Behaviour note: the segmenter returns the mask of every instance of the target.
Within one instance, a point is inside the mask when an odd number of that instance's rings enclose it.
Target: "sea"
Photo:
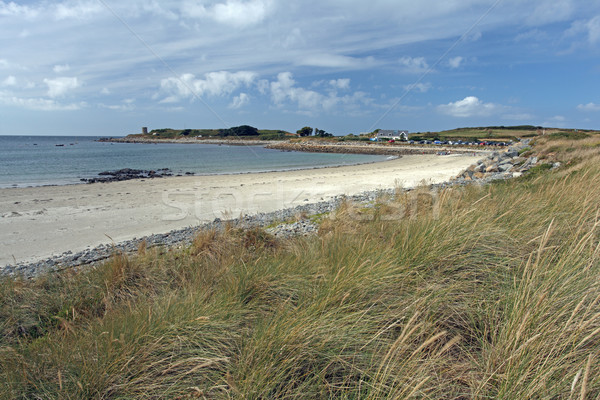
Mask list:
[[[82,178],[96,177],[100,172],[117,170],[125,168],[148,170],[169,169],[175,174],[193,173],[197,175],[232,174],[256,172],[279,171],[359,164],[386,160],[387,156],[372,155],[290,152],[268,149],[261,146],[245,146],[161,143],[153,144],[98,142],[99,137],[85,136],[0,136],[0,188],[79,184]]]

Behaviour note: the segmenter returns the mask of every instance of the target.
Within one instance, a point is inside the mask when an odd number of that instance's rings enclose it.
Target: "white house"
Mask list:
[[[408,130],[385,130],[381,129],[377,134],[377,139],[382,140],[386,139],[389,140],[396,140],[407,141],[408,139]]]

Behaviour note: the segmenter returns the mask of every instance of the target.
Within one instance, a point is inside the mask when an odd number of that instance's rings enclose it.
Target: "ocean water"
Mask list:
[[[367,163],[385,160],[388,156],[291,152],[266,149],[261,146],[239,146],[192,144],[138,144],[95,142],[98,137],[24,136],[0,136],[0,188],[72,184],[81,183],[79,179],[94,177],[100,172],[125,168],[152,170],[169,167],[175,175],[190,172],[201,175],[274,171]]]

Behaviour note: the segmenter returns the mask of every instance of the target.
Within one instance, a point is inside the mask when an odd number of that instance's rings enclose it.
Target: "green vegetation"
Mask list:
[[[584,139],[589,137],[589,135],[584,132],[580,131],[557,131],[559,132],[554,132],[549,135],[551,139],[562,139],[579,140]]]
[[[378,201],[372,210],[347,202],[330,219],[322,216],[319,236],[280,242],[258,229],[202,232],[190,247],[171,251],[141,247],[136,257],[117,254],[108,264],[87,271],[51,275],[33,281],[5,280],[0,283],[0,398],[287,398],[584,399],[600,397],[600,238],[598,212],[600,201],[600,138],[596,135],[577,141],[547,137],[539,138],[533,148],[546,165],[559,160],[563,166],[550,172],[546,166],[519,179],[490,185],[448,189],[436,194],[423,187]],[[548,151],[555,146],[578,146],[567,154]]]
[[[340,141],[360,141],[369,142],[370,140],[371,139],[367,136],[359,136],[352,134],[347,134],[349,135],[336,137],[337,140]]]
[[[232,137],[253,138],[258,137],[263,140],[274,140],[283,139],[289,136],[295,136],[288,132],[281,130],[258,130],[257,128],[247,125],[242,125],[225,129],[184,129],[182,130],[166,128],[160,129],[155,129],[149,132],[147,136],[141,135],[129,135],[129,137],[145,137],[159,139],[173,139],[189,137],[216,138]]]
[[[471,128],[460,128],[438,132],[431,132],[410,134],[411,139],[448,140],[512,140],[519,138],[529,138],[547,135],[554,139],[566,138],[574,140],[578,140],[586,138],[593,134],[599,133],[597,131],[589,130],[562,129],[546,128],[526,125],[519,126],[495,126]]]
[[[311,127],[307,126],[305,126],[297,131],[296,133],[300,136],[302,137],[307,136],[311,136],[312,134],[313,129]]]
[[[410,135],[410,139],[445,140],[487,140],[491,139],[506,140],[512,140],[519,137],[523,137],[529,135],[536,136],[542,132],[543,127],[536,127],[529,125],[524,125],[520,126],[498,126],[463,128],[459,128],[445,131],[435,132],[421,132]]]

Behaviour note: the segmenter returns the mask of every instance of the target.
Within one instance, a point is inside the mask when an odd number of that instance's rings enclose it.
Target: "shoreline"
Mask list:
[[[0,228],[0,266],[30,263],[60,255],[68,251],[79,252],[99,246],[196,226],[219,219],[231,219],[239,215],[258,215],[331,200],[340,195],[350,196],[365,192],[392,188],[402,183],[403,187],[414,187],[424,180],[433,183],[445,182],[457,175],[483,156],[461,155],[442,156],[430,155],[414,155],[384,162],[303,170],[225,175],[179,177],[139,181],[113,182],[102,184],[0,189],[0,218],[3,222]]]
[[[397,144],[389,144],[381,142],[346,141],[342,142],[328,141],[298,140],[291,141],[290,139],[280,140],[240,139],[200,139],[194,138],[160,139],[128,137],[121,138],[107,138],[97,141],[124,143],[153,144],[165,143],[170,144],[201,144],[243,146],[257,146],[284,151],[311,152],[322,153],[360,154],[371,155],[391,155],[436,154],[443,152],[450,154],[466,154],[470,153],[481,154],[487,154],[498,149],[472,147],[439,145],[426,145],[410,144],[403,142],[397,142]]]
[[[438,155],[463,154],[477,154],[486,155],[492,152],[490,149],[471,148],[435,145],[434,147],[429,147],[420,145],[398,144],[364,143],[366,142],[335,142],[323,143],[307,141],[295,142],[286,141],[267,145],[266,148],[287,151],[323,153],[358,154],[379,155],[417,155],[434,154]]]
[[[389,157],[382,160],[369,161],[345,164],[316,166],[310,166],[282,169],[278,169],[259,171],[237,172],[211,173],[187,173],[168,176],[154,177],[146,177],[131,179],[128,180],[132,181],[140,181],[158,179],[166,179],[182,177],[197,177],[220,176],[231,176],[253,174],[282,173],[292,171],[314,170],[332,168],[338,168],[350,166],[356,166],[383,163],[401,158],[401,155],[392,155]],[[45,184],[22,186],[10,186],[4,187],[0,186],[0,191],[5,190],[34,188],[49,187],[60,187],[80,185],[101,184],[112,183],[110,182],[91,182],[81,181],[81,177],[77,182]],[[376,155],[374,154],[365,154],[368,155]]]

